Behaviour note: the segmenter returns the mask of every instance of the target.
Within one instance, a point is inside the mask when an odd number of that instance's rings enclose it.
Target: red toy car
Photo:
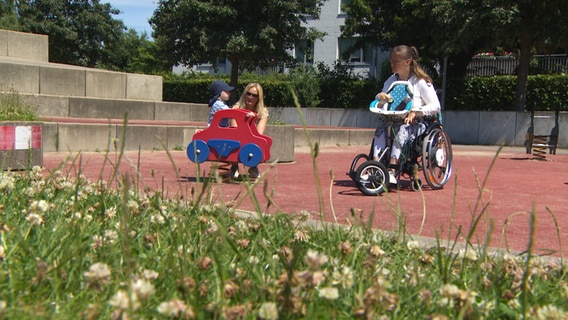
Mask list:
[[[259,133],[256,127],[256,115],[250,116],[251,111],[240,109],[229,109],[216,112],[209,127],[194,134],[192,139],[187,148],[187,156],[193,162],[201,163],[205,161],[230,162],[234,163],[239,162],[248,167],[253,167],[270,159],[270,150],[272,143],[272,138]],[[221,127],[220,122],[224,119],[233,119],[237,122],[237,127]]]

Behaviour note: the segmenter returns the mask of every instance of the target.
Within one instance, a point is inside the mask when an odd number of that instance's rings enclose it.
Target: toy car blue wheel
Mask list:
[[[193,162],[201,163],[207,160],[209,156],[210,152],[209,147],[206,142],[205,142],[201,140],[195,140],[191,142],[188,145],[186,152],[189,159]]]
[[[248,167],[253,167],[258,165],[262,160],[262,150],[258,145],[254,144],[245,144],[239,152],[239,161],[244,165]]]

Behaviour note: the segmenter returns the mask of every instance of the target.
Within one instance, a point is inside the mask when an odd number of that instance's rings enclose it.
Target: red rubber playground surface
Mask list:
[[[236,208],[248,211],[257,211],[254,204],[258,203],[262,213],[272,214],[282,212],[292,214],[308,210],[314,219],[320,219],[346,225],[372,222],[373,227],[389,231],[397,230],[398,220],[403,217],[408,233],[417,236],[448,238],[463,241],[475,221],[478,220],[472,242],[483,243],[490,238],[490,247],[519,252],[526,251],[531,233],[531,214],[535,216],[533,251],[538,254],[564,255],[568,254],[568,150],[559,150],[556,155],[546,155],[546,161],[535,160],[521,148],[504,148],[497,156],[498,146],[467,146],[453,146],[453,176],[443,190],[431,190],[426,184],[422,193],[412,191],[407,180],[401,181],[402,188],[379,196],[365,196],[357,188],[355,184],[346,174],[356,154],[368,152],[368,146],[322,147],[314,163],[309,148],[296,148],[293,163],[262,164],[259,167],[262,174],[252,192],[247,192],[247,183],[230,182],[216,183],[212,189],[212,198],[215,202],[231,204]],[[196,165],[189,161],[184,151],[144,151],[125,153],[119,163],[121,176],[128,176],[147,190],[162,190],[166,196],[192,199],[191,190],[199,190]],[[46,152],[44,156],[44,165],[49,171],[62,166],[63,170],[75,173],[79,171],[92,181],[102,178],[107,181],[113,169],[109,163],[103,166],[105,153],[68,154]],[[200,165],[201,176],[209,171],[210,161]],[[106,154],[111,163],[118,162],[118,153]],[[251,193],[257,201],[251,201]],[[242,167],[241,174],[247,174]]]

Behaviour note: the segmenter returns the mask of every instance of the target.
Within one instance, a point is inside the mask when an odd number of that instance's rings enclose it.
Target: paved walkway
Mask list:
[[[342,146],[338,147],[322,147],[316,161],[312,161],[309,148],[296,148],[294,163],[263,164],[259,166],[263,174],[250,194],[245,183],[216,183],[204,199],[229,203],[240,209],[271,214],[282,212],[293,214],[304,210],[313,213],[313,218],[322,220],[349,225],[372,222],[374,227],[386,230],[397,230],[401,218],[410,234],[431,237],[438,235],[445,241],[449,238],[463,241],[473,224],[478,221],[472,241],[476,243],[484,243],[490,229],[490,247],[522,251],[527,249],[530,233],[530,216],[533,212],[536,217],[534,250],[539,254],[568,254],[568,186],[568,151],[560,150],[557,155],[547,155],[547,161],[531,160],[531,155],[525,153],[523,148],[504,148],[496,158],[498,147],[454,146],[454,175],[444,189],[435,191],[425,187],[422,194],[412,191],[409,187],[376,197],[363,195],[346,174],[355,155],[368,152],[368,146]],[[197,183],[197,166],[187,159],[185,152],[173,151],[169,153],[156,151],[126,152],[122,159],[114,152],[106,155],[109,162],[104,165],[105,154],[91,152],[82,154],[44,153],[44,166],[50,171],[64,163],[64,170],[81,173],[92,180],[110,178],[113,164],[120,162],[120,172],[148,190],[162,189],[164,194],[195,201],[194,190],[199,190],[202,184]],[[205,162],[200,169],[201,175],[206,174],[211,163]],[[495,163],[488,174],[493,159]]]

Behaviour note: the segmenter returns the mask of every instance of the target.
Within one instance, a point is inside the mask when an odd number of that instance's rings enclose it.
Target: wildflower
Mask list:
[[[47,201],[43,200],[38,200],[40,201],[33,201],[30,206],[30,209],[34,211],[38,211],[44,213],[49,209],[49,205]]]
[[[5,256],[5,250],[3,245],[0,245],[0,261],[3,261]]]
[[[127,206],[130,211],[132,214],[136,214],[139,213],[139,204],[135,201],[131,199],[127,202]]]
[[[456,286],[452,284],[444,284],[439,290],[440,294],[445,297],[449,298],[453,298],[458,296],[459,294],[459,288]]]
[[[33,225],[41,225],[43,222],[43,217],[37,214],[36,214],[33,213],[26,216],[26,220],[32,224]]]
[[[312,284],[317,287],[318,286],[322,284],[325,281],[326,277],[326,272],[322,271],[314,271],[312,275]]]
[[[385,252],[378,246],[377,245],[373,245],[369,250],[370,254],[377,258],[378,258],[384,255]]]
[[[567,314],[563,311],[555,306],[551,305],[547,305],[537,309],[536,314],[536,319],[540,320],[557,319],[566,319]]]
[[[335,300],[339,297],[339,293],[337,288],[333,287],[326,287],[319,289],[319,297],[321,297],[328,300]]]
[[[2,313],[7,307],[7,302],[3,300],[0,300],[0,313]]]
[[[230,299],[232,297],[238,292],[239,288],[235,282],[231,280],[227,280],[224,285],[224,291],[226,298]]]
[[[8,175],[2,174],[0,177],[0,190],[8,191],[12,191],[14,188],[14,184],[15,180],[13,176],[12,175]]]
[[[278,310],[276,304],[273,302],[266,302],[261,305],[261,306],[259,310],[259,317],[262,319],[270,320],[274,320],[278,319]]]
[[[458,256],[463,259],[466,259],[472,261],[477,261],[478,257],[477,258],[477,254],[473,249],[469,248],[465,248],[467,249],[463,249],[459,250]]]
[[[298,231],[297,229],[294,236],[295,240],[302,242],[306,242],[309,241],[310,237],[308,231],[304,229],[299,229]]]
[[[305,260],[306,264],[312,269],[315,270],[319,268],[322,265],[328,262],[328,260],[327,256],[316,251],[309,249],[306,255]]]
[[[259,260],[258,257],[254,256],[250,256],[248,261],[250,261],[248,262],[252,265],[254,265],[258,264]]]
[[[346,242],[341,243],[338,247],[342,252],[343,255],[347,255],[352,252],[352,247],[349,241],[344,241]]]
[[[96,250],[103,246],[103,237],[99,236],[100,235],[96,235],[94,236],[93,237],[93,242],[91,243],[91,247],[95,250]]]
[[[104,235],[104,239],[110,243],[113,243],[114,241],[114,240],[118,239],[118,233],[114,230],[105,230]]]
[[[178,299],[173,299],[167,302],[163,302],[158,306],[157,310],[160,314],[168,316],[177,317],[181,317],[181,315],[185,314],[188,308],[184,302],[182,300]]]
[[[338,284],[343,288],[348,288],[352,287],[354,283],[353,278],[353,273],[350,267],[346,266],[344,266],[339,270],[335,270],[332,275],[333,281],[334,284]]]
[[[130,298],[127,292],[123,290],[119,290],[109,301],[109,304],[114,307],[123,310],[127,310],[131,308],[134,310],[138,309],[140,306],[140,302],[135,294],[130,294]]]
[[[300,221],[307,221],[311,219],[311,213],[309,211],[305,210],[301,210],[299,214],[300,216]]]
[[[116,215],[116,207],[113,207],[106,209],[104,213],[106,218],[111,219],[115,217]]]
[[[412,251],[416,251],[417,250],[420,248],[420,243],[417,241],[415,240],[411,240],[407,242],[407,246],[408,250]]]
[[[148,281],[143,279],[139,279],[132,285],[132,289],[136,296],[141,299],[144,300],[146,299],[154,293],[154,288],[152,284]]]
[[[157,215],[152,215],[151,219],[149,220],[153,223],[160,224],[164,224],[165,222],[165,221],[164,217],[160,214],[155,214]]]
[[[104,263],[99,263],[99,262],[90,266],[89,271],[84,273],[85,277],[86,277],[90,280],[99,281],[103,281],[108,280],[109,277],[110,279],[111,271],[108,265]]]
[[[143,277],[148,280],[154,280],[158,278],[159,274],[158,272],[151,270],[147,270],[147,269],[143,271]]]

